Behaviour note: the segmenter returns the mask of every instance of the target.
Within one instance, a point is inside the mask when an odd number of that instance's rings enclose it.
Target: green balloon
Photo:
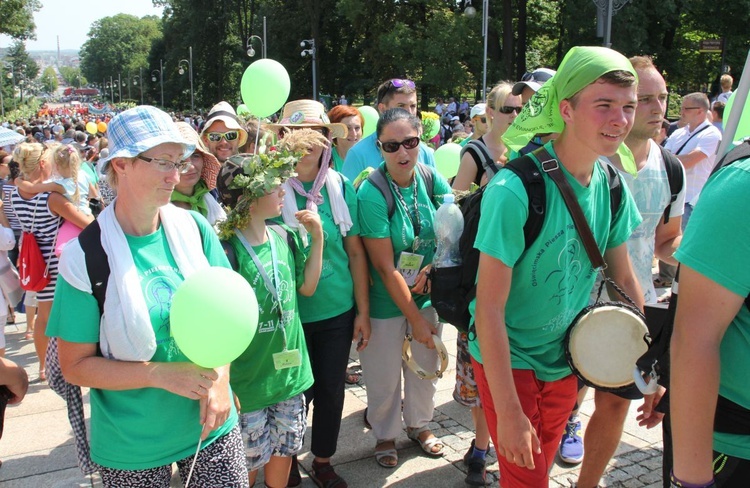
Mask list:
[[[460,153],[462,148],[459,144],[453,143],[448,143],[440,146],[435,152],[434,156],[437,170],[444,178],[449,179],[455,177],[458,171],[460,163]]]
[[[273,59],[262,59],[252,63],[245,71],[241,80],[241,91],[242,99],[250,113],[260,118],[267,117],[281,109],[288,99],[290,91],[290,79],[285,67]]]
[[[750,96],[744,107],[737,107],[741,111],[741,115],[737,129],[732,142],[741,140],[747,137],[750,137]],[[732,110],[735,98],[737,92],[735,91],[729,98],[726,104],[722,121],[723,128],[726,129],[726,125]]]
[[[362,131],[362,138],[366,137],[372,134],[376,131],[376,127],[379,115],[376,109],[370,106],[365,105],[358,109],[364,120],[364,123]]]
[[[440,128],[440,123],[439,119],[423,119],[422,124],[423,122],[424,137],[426,140],[430,140],[434,138],[439,132]]]
[[[241,275],[227,268],[219,267],[211,267],[197,271],[188,277],[178,288],[173,297],[170,312],[170,321],[171,333],[180,349],[193,363],[206,368],[214,368],[231,363],[245,351],[251,342],[257,330],[259,315],[258,304],[252,287]]]

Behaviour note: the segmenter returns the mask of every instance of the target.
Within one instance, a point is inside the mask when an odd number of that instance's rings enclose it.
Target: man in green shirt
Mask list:
[[[472,306],[478,336],[469,343],[477,384],[498,458],[504,488],[525,487],[546,487],[562,431],[576,397],[577,381],[565,359],[563,343],[568,325],[587,304],[597,271],[592,266],[556,184],[544,173],[546,200],[545,219],[538,238],[525,250],[523,227],[528,217],[528,195],[520,179],[511,171],[501,171],[486,188],[475,247],[481,251],[478,275],[477,297]],[[530,101],[502,139],[514,151],[524,146],[538,132],[560,132],[560,138],[544,146],[557,160],[578,201],[608,266],[607,275],[632,297],[642,297],[628,257],[626,241],[641,219],[630,193],[623,184],[622,202],[613,217],[610,212],[608,177],[597,161],[600,156],[624,153],[625,167],[633,169],[632,154],[622,145],[633,124],[636,103],[636,74],[626,57],[605,48],[575,47],[566,55],[555,77],[548,81]],[[642,298],[635,301],[642,307]]]

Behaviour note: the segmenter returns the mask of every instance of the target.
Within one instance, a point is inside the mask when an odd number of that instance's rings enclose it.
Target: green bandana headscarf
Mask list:
[[[208,208],[203,198],[205,194],[209,193],[209,190],[206,184],[203,180],[199,180],[194,187],[193,195],[189,196],[183,194],[176,190],[172,191],[171,201],[176,202],[184,202],[188,203],[193,211],[197,211],[206,218],[208,214]]]
[[[582,47],[578,46],[568,51],[555,75],[547,81],[529,101],[503,136],[504,143],[512,150],[517,151],[524,147],[536,134],[559,133],[563,131],[564,125],[558,106],[562,100],[568,99],[605,74],[614,71],[627,71],[637,76],[629,60],[621,54],[608,48],[600,47]],[[637,175],[637,170],[632,153],[623,142],[617,152],[624,168],[629,174]]]

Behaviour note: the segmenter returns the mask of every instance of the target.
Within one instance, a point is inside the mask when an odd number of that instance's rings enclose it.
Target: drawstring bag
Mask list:
[[[32,218],[32,229],[28,231],[24,229],[21,236],[18,263],[18,269],[21,286],[24,290],[36,292],[42,291],[49,284],[51,280],[48,261],[44,257],[33,233],[33,227],[39,200],[37,200],[34,210],[34,214]],[[55,234],[55,241],[50,252],[49,260],[51,260],[59,230],[59,222],[58,228]]]

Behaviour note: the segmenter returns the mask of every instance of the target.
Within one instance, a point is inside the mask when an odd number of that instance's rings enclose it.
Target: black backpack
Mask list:
[[[461,150],[460,155],[461,159],[467,152],[475,162],[478,168],[477,175],[474,182],[479,186],[483,174],[478,170],[480,168],[487,172],[490,180],[500,169],[489,153],[487,146],[481,139],[478,139],[469,141]]]
[[[441,319],[455,326],[459,331],[473,333],[470,329],[471,317],[469,305],[476,295],[476,281],[480,252],[474,246],[478,230],[481,208],[481,203],[486,186],[458,201],[464,218],[464,229],[459,242],[459,250],[462,260],[460,266],[441,268],[433,267],[431,271],[431,296],[432,304]],[[545,184],[542,173],[530,156],[526,155],[508,162],[501,170],[512,170],[520,179],[526,190],[529,202],[529,215],[523,229],[526,250],[539,236],[544,221],[546,209],[546,199]],[[602,164],[608,176],[611,214],[613,218],[619,208],[622,197],[622,184],[617,170],[608,164]]]

